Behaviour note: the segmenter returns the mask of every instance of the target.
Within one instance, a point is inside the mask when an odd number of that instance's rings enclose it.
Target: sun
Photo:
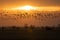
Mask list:
[[[32,6],[23,6],[22,9],[25,10],[31,10],[32,8]]]
[[[24,6],[19,9],[23,10],[32,10],[34,8],[31,6]]]
[[[19,7],[16,9],[21,10],[28,10],[26,11],[31,10],[35,10],[36,8],[32,6],[27,5],[25,6]]]
[[[19,6],[11,9],[14,10],[18,10],[23,11],[21,10],[25,11],[36,10],[37,10],[37,7],[28,5],[24,5],[26,6]]]

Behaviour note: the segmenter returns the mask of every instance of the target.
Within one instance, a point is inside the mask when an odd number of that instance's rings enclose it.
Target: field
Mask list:
[[[18,11],[15,12],[15,11],[10,12],[6,11],[8,12],[4,11],[1,11],[0,14],[0,39],[7,40],[11,39],[9,40],[16,40],[14,39],[19,40],[17,39],[22,40],[55,40],[56,38],[56,40],[60,39],[60,11],[51,11],[47,12],[47,11],[38,12],[34,11],[35,12],[32,11],[31,13],[27,12],[20,13],[22,12]]]
[[[60,11],[30,11],[26,12],[20,11],[1,11],[0,14],[0,26],[23,26],[27,24],[29,27],[29,25],[40,26],[58,26],[56,25],[60,24]]]
[[[60,39],[60,24],[59,26],[55,28],[56,27],[47,27],[49,26],[43,27],[36,27],[32,26],[28,27],[27,26],[23,27],[14,27],[16,26],[8,27],[0,27],[0,39],[7,40],[14,40],[12,39],[16,40],[14,39],[19,40],[17,39],[22,40],[55,40],[56,38],[56,40]]]

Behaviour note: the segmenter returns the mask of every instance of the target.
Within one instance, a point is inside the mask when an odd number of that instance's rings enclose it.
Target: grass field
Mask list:
[[[32,28],[34,27],[0,27],[0,39],[6,40],[10,40],[8,39],[13,40],[13,39],[16,40],[14,39],[19,40],[17,39],[22,40],[55,40],[56,38],[56,40],[60,39],[60,29],[56,28],[56,29],[48,27],[43,28],[43,29],[38,27],[34,28],[36,27]],[[54,30],[53,31],[53,29],[54,29]]]

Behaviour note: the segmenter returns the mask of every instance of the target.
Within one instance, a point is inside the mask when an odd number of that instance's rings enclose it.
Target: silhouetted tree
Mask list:
[[[46,31],[51,30],[53,29],[49,26],[46,26],[45,29]]]

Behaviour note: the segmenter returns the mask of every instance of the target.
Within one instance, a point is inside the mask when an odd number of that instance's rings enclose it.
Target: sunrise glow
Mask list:
[[[28,10],[26,11],[32,10],[36,10],[36,8],[32,6],[26,5],[28,6],[24,6],[15,8],[15,9],[22,10]]]
[[[32,8],[32,6],[24,6],[20,9],[27,10],[31,10]]]

